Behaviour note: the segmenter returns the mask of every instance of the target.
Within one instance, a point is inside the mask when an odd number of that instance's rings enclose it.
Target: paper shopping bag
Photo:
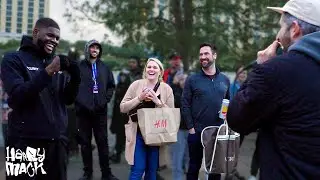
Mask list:
[[[159,146],[171,143],[177,142],[177,134],[179,129],[181,117],[180,116],[180,108],[142,108],[137,111],[138,118],[138,122],[141,133],[146,144],[152,146]]]

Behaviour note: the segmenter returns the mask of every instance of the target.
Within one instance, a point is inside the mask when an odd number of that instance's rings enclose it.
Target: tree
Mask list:
[[[59,42],[58,48],[57,51],[60,52],[68,52],[70,48],[71,43],[69,41],[61,39]]]
[[[4,50],[2,51],[6,51],[17,50],[20,46],[20,40],[16,40],[12,39],[13,40],[10,40],[4,43],[0,43],[0,49]]]
[[[240,2],[235,0],[226,1],[214,0],[168,0],[163,4],[155,4],[161,1],[139,0],[108,0],[92,1],[86,0],[82,1],[70,0],[66,0],[71,8],[67,9],[66,16],[69,21],[76,22],[80,19],[88,19],[94,22],[100,23],[104,23],[106,27],[119,36],[125,37],[125,44],[141,44],[163,55],[167,55],[173,51],[177,51],[183,58],[185,70],[188,70],[194,59],[196,59],[198,52],[198,45],[202,42],[213,42],[218,45],[219,50],[218,55],[219,59],[218,63],[224,68],[229,69],[236,64],[245,63],[250,61],[255,58],[257,51],[262,48],[266,43],[270,43],[270,38],[274,38],[276,25],[278,20],[278,14],[266,11],[266,6],[270,6],[283,5],[285,2],[274,0],[244,0]],[[73,13],[78,11],[80,14]]]

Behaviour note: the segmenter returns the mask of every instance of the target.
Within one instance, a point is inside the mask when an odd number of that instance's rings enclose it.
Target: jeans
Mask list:
[[[201,133],[199,132],[194,133],[196,134],[189,134],[188,136],[189,156],[190,158],[189,163],[189,167],[187,175],[187,180],[198,180],[199,172],[200,168],[201,168],[203,156],[203,147],[201,143]],[[210,174],[208,180],[219,180],[221,179],[221,175],[219,174]]]
[[[157,170],[159,166],[159,147],[155,146],[149,146],[145,144],[142,136],[140,132],[138,131],[136,138],[136,143],[134,155],[134,165],[131,166],[131,172],[129,178],[129,180],[141,180],[144,173],[145,173],[145,175],[144,180],[156,180],[157,176]]]
[[[177,142],[171,145],[170,148],[171,152],[172,170],[172,179],[176,180],[180,180],[184,179],[184,171],[183,167],[188,164],[188,145],[187,141],[188,137],[188,130],[180,130],[178,131]]]

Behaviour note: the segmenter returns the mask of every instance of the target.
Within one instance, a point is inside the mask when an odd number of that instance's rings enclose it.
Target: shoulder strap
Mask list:
[[[155,93],[158,89],[160,85],[160,82],[158,81],[153,90],[154,90]]]

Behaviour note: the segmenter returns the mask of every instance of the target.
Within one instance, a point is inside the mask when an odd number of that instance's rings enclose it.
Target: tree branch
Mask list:
[[[158,20],[163,21],[174,26],[176,24],[174,22],[167,19],[163,18],[159,16],[155,17],[152,17],[147,19],[148,23],[150,21],[157,21]]]
[[[72,9],[73,9],[79,12],[86,18],[90,21],[101,24],[103,23],[103,24],[107,22],[105,21],[94,19],[91,17],[90,16],[88,13],[83,10],[83,8],[76,7],[73,3],[73,1],[71,0],[69,2]]]

